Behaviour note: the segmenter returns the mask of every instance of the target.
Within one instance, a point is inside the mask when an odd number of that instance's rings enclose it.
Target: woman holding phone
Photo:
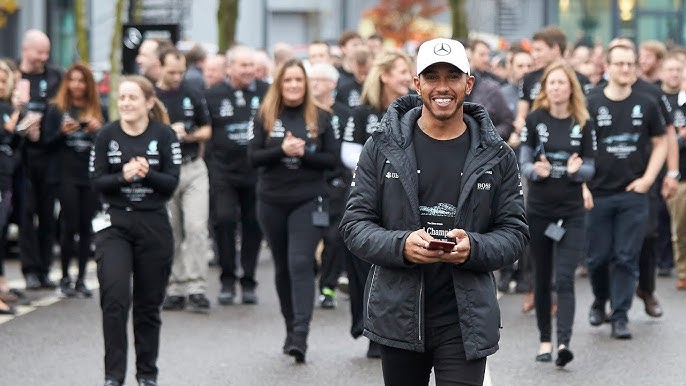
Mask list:
[[[331,118],[329,114],[316,105],[311,94],[304,66],[300,60],[292,59],[283,64],[266,94],[254,123],[253,136],[248,147],[248,155],[254,167],[260,168],[257,187],[257,217],[271,248],[274,261],[276,286],[287,334],[283,349],[285,353],[294,357],[297,363],[304,363],[307,347],[307,342],[314,305],[315,281],[315,249],[328,224],[325,170],[335,168],[339,148],[330,124]]]
[[[535,361],[552,362],[551,323],[551,295],[554,271],[558,306],[557,311],[557,353],[556,364],[562,368],[574,358],[570,345],[575,309],[574,280],[575,269],[584,252],[585,228],[584,199],[581,185],[592,178],[595,172],[594,161],[596,149],[594,129],[585,106],[584,94],[574,72],[570,66],[561,61],[548,65],[541,79],[542,90],[534,101],[532,111],[527,117],[521,138],[520,162],[522,174],[529,183],[526,209],[531,238],[530,249],[534,264],[534,296],[540,344]]]
[[[179,143],[173,131],[168,125],[168,118],[161,102],[156,98],[153,85],[143,76],[128,76],[121,79],[117,103],[120,120],[105,125],[99,132],[92,151],[89,169],[92,187],[100,196],[104,208],[93,220],[103,325],[105,348],[105,377],[107,386],[118,386],[124,384],[128,341],[127,324],[129,309],[133,303],[133,329],[135,340],[137,379],[141,386],[157,385],[157,362],[161,321],[160,312],[170,274],[173,255],[173,238],[166,205],[177,186],[182,157]]]
[[[56,145],[59,149],[58,173],[60,174],[58,196],[61,209],[59,222],[60,226],[60,239],[62,278],[59,285],[62,295],[66,297],[79,296],[89,298],[93,295],[85,284],[86,264],[90,255],[91,237],[91,221],[97,209],[97,198],[90,187],[88,173],[89,154],[97,131],[105,121],[92,71],[83,63],[74,63],[66,72],[55,97],[47,110],[44,124],[47,132],[56,134]],[[68,270],[70,262],[75,253],[74,246],[75,235],[78,235],[78,275],[75,283],[71,280]]]

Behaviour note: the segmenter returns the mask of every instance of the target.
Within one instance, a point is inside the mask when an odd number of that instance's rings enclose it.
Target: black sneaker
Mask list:
[[[234,292],[232,287],[223,285],[220,292],[218,296],[218,303],[222,305],[230,305],[234,304],[234,296],[235,298]]]
[[[60,281],[59,285],[60,297],[69,298],[74,297],[78,294],[77,293],[71,280],[69,277],[63,277]]]
[[[328,287],[324,287],[321,292],[319,299],[321,308],[326,309],[332,309],[336,308],[336,295],[335,291]]]
[[[186,298],[183,296],[167,296],[164,301],[162,307],[163,310],[171,311],[184,310],[186,303]]]
[[[57,284],[51,280],[49,279],[47,275],[43,275],[40,279],[40,288],[43,289],[55,289],[57,288]]]
[[[139,385],[140,386],[156,386],[159,384],[155,381],[157,380],[145,379],[140,379],[139,381],[138,379]]]
[[[253,305],[258,303],[258,297],[254,288],[243,288],[242,291],[242,303],[245,304],[251,304]]]
[[[91,298],[93,294],[92,295],[92,291],[87,288],[84,282],[80,280],[76,282],[75,286],[75,290],[80,297],[85,298]]]
[[[40,280],[36,274],[31,273],[27,273],[25,276],[26,287],[25,285],[26,290],[31,290],[29,291],[37,290],[41,288],[41,284]]]
[[[109,379],[105,381],[104,386],[122,386],[122,384],[118,381]]]
[[[189,310],[193,312],[206,313],[210,313],[210,303],[205,294],[193,294],[188,296],[188,302]]]
[[[287,349],[289,355],[294,357],[296,363],[304,363],[306,354],[307,346],[307,333],[293,333],[291,341],[289,346]]]

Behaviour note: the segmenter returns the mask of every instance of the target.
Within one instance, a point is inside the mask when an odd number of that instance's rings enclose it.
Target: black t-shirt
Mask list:
[[[242,186],[254,185],[256,181],[256,173],[248,161],[247,148],[249,137],[249,123],[256,115],[269,85],[261,81],[255,81],[242,90],[235,89],[227,82],[219,83],[204,92],[212,122],[212,138],[208,141],[206,155],[212,184],[226,182],[232,185]]]
[[[346,105],[336,101],[331,108],[332,112],[331,117],[331,126],[334,137],[340,147],[342,139],[342,134],[348,127],[353,125],[352,110]],[[335,178],[342,178],[345,180],[337,181],[334,184],[342,184],[348,187],[351,174],[347,168],[342,163],[340,157],[338,157],[335,170],[326,171],[326,178],[331,184]]]
[[[12,178],[14,173],[15,163],[17,158],[15,152],[21,143],[21,137],[7,131],[0,127],[0,191],[4,192],[12,189]],[[0,100],[0,117],[2,117],[2,125],[9,121],[14,110],[10,104]]]
[[[447,232],[454,228],[457,213],[456,212],[462,174],[470,142],[469,130],[453,140],[437,140],[430,137],[415,124],[414,135],[415,154],[417,161],[419,188],[420,216],[422,226],[426,232],[436,239],[447,240]],[[459,323],[459,318],[452,274],[452,263],[434,263],[422,266],[426,286],[425,297],[425,322],[427,326],[435,327]]]
[[[101,194],[102,202],[117,208],[130,208],[134,210],[158,210],[163,209],[177,187],[182,157],[180,146],[175,133],[169,126],[156,122],[151,122],[143,133],[136,136],[131,136],[124,132],[118,120],[102,127],[96,138],[89,165],[91,183],[95,191]],[[122,175],[123,165],[136,156],[146,158],[149,165],[149,171],[146,177],[138,181],[126,182]]]
[[[198,128],[210,124],[210,118],[205,98],[197,91],[189,87],[182,84],[180,88],[173,90],[163,90],[156,87],[157,96],[166,108],[171,123],[182,122],[187,133],[191,133]],[[194,158],[198,156],[200,144],[196,142],[187,143],[183,142],[181,144],[183,158],[190,157]]]
[[[343,103],[352,108],[359,106],[361,103],[361,95],[362,85],[357,82],[354,77],[344,77],[346,78],[341,77],[338,82],[336,90],[336,101]]]
[[[59,88],[63,74],[59,69],[51,66],[46,66],[45,71],[40,74],[36,74],[22,73],[22,79],[28,80],[30,84],[30,100],[26,107],[27,110],[39,113],[45,115],[47,111],[49,100],[55,96]],[[25,147],[29,154],[44,153],[42,141],[33,142],[31,141],[25,141]]]
[[[519,84],[519,99],[528,102],[530,107],[533,105],[533,102],[540,92],[542,86],[540,82],[544,72],[545,68],[527,73]],[[578,80],[580,83],[584,93],[588,94],[593,87],[593,86],[588,78],[582,74],[575,72]]]
[[[647,82],[640,78],[639,77],[632,86],[632,92],[640,92],[651,96],[658,105],[661,114],[667,126],[673,123],[673,110],[672,105],[660,88],[654,84]],[[597,86],[592,89],[588,96],[593,95],[598,93],[602,94],[608,83],[604,78]]]
[[[654,98],[647,94],[633,92],[623,101],[613,101],[609,99],[602,93],[594,93],[588,97],[588,109],[596,129],[598,149],[595,175],[588,185],[595,196],[606,196],[625,191],[627,185],[644,174],[648,163],[652,147],[651,138],[665,134],[665,121]]]
[[[529,187],[527,199],[527,212],[541,216],[554,216],[565,217],[582,213],[584,209],[581,183],[571,180],[567,173],[567,161],[572,154],[576,153],[582,158],[594,158],[596,149],[595,137],[593,123],[590,119],[583,128],[572,118],[560,119],[552,117],[547,110],[537,109],[529,114],[526,119],[521,138],[523,144],[527,145],[532,149],[543,149],[546,158],[551,164],[551,172],[549,177],[538,181],[529,181]]]
[[[665,94],[668,101],[672,107],[673,123],[675,129],[677,133],[679,145],[679,169],[681,176],[681,181],[684,181],[686,177],[686,139],[679,137],[679,129],[685,127],[686,127],[686,104],[678,105],[678,97],[679,93],[674,94]]]
[[[97,133],[91,133],[86,131],[81,128],[78,130],[67,135],[61,134],[61,126],[66,113],[53,104],[50,104],[44,119],[44,126],[48,131],[58,135],[59,156],[57,160],[59,173],[59,182],[65,181],[86,187],[89,183],[88,167],[91,149],[94,143]],[[79,121],[82,113],[81,109],[77,108],[72,108],[67,114],[74,120]],[[104,119],[106,120],[107,112],[104,106],[100,108]]]
[[[352,125],[347,125],[343,133],[343,141],[364,145],[373,132],[379,128],[381,120],[385,112],[373,109],[370,105],[359,105],[352,110]]]
[[[253,165],[260,168],[257,186],[257,192],[258,198],[268,203],[281,204],[298,204],[313,198],[326,195],[325,169],[333,169],[336,165],[340,149],[330,125],[332,117],[326,112],[319,109],[318,130],[317,138],[311,138],[306,128],[303,105],[293,108],[287,107],[280,113],[270,132],[266,132],[263,123],[258,117],[253,120],[250,129],[252,136],[248,146],[249,155]],[[306,140],[305,156],[301,157],[287,157],[281,148],[284,136],[289,130],[293,136]]]

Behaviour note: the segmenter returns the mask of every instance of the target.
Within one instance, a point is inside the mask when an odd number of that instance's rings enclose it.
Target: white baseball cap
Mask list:
[[[436,63],[447,63],[456,67],[464,73],[470,75],[470,67],[467,55],[464,46],[458,41],[450,39],[440,38],[436,38],[422,43],[419,48],[416,60],[417,66],[417,75],[421,74],[426,68]]]

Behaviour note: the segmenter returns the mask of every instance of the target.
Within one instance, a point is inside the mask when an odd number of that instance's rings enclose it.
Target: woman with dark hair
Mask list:
[[[100,194],[103,207],[93,220],[100,292],[105,348],[105,386],[118,386],[124,384],[128,341],[127,334],[127,322],[129,310],[133,302],[133,329],[135,340],[137,379],[141,386],[157,385],[157,362],[161,321],[160,312],[171,269],[173,254],[173,238],[166,205],[177,186],[182,157],[180,146],[163,106],[157,98],[152,84],[142,76],[128,76],[121,79],[117,104],[120,120],[105,125],[98,134],[91,155],[89,170],[93,189]]]
[[[558,343],[556,364],[562,367],[573,359],[570,343],[575,310],[574,279],[575,270],[584,253],[585,227],[584,198],[582,192],[582,184],[590,180],[595,172],[594,160],[596,149],[594,129],[585,105],[585,99],[580,83],[571,67],[561,61],[550,64],[544,72],[541,81],[541,91],[534,101],[532,112],[527,116],[521,139],[520,161],[522,174],[529,182],[526,210],[531,235],[530,246],[531,255],[534,261],[534,297],[540,342],[536,360],[542,362],[552,362],[551,325],[551,297],[553,274],[557,296],[557,337]]]
[[[275,264],[275,280],[282,314],[285,320],[287,334],[283,350],[299,363],[304,363],[307,346],[307,341],[314,304],[315,282],[315,249],[328,224],[325,170],[335,168],[339,148],[330,125],[330,115],[316,104],[311,94],[303,63],[296,59],[291,59],[283,64],[266,94],[252,128],[253,137],[249,143],[248,154],[253,165],[260,168],[257,187],[257,212],[258,220],[271,248]]]
[[[74,63],[66,72],[55,97],[47,109],[45,120],[46,132],[58,134],[59,151],[59,185],[58,196],[61,208],[60,217],[60,240],[62,277],[59,286],[62,296],[71,297],[78,295],[89,298],[93,295],[85,284],[86,264],[90,255],[91,235],[91,221],[97,209],[97,198],[89,186],[88,168],[89,156],[96,133],[105,121],[94,78],[90,68],[81,63]],[[78,234],[78,274],[76,282],[72,282],[68,272],[69,264],[74,254],[74,236]]]

